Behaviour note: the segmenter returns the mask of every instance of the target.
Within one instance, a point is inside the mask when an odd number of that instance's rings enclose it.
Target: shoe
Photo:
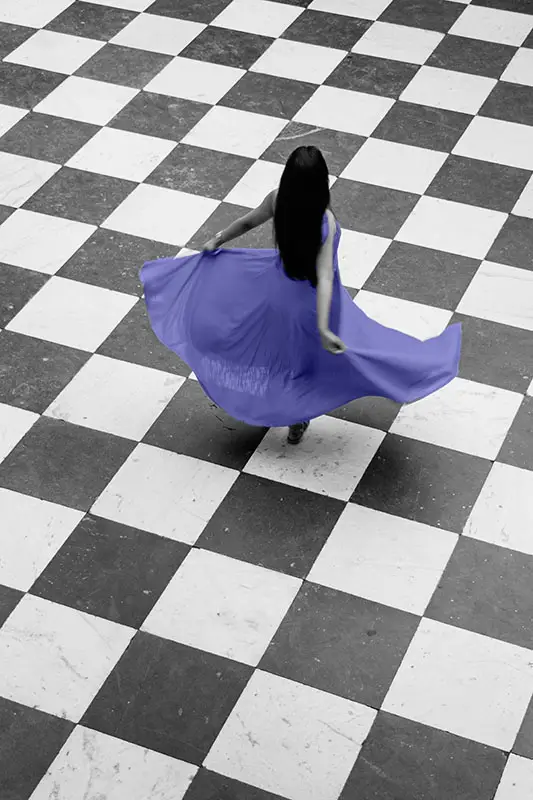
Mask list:
[[[287,439],[287,442],[292,445],[296,445],[300,443],[305,433],[309,426],[309,421],[293,424],[289,427],[289,431]]]

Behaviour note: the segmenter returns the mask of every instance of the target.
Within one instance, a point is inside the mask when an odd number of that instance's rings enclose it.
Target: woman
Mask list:
[[[341,232],[330,206],[328,169],[321,153],[316,147],[300,147],[288,159],[278,189],[267,196],[260,206],[239,219],[206,243],[202,253],[178,259],[162,259],[144,264],[141,274],[150,321],[158,339],[190,365],[206,394],[232,416],[250,424],[270,427],[289,426],[288,442],[299,444],[310,420],[361,396],[384,396],[401,403],[416,401],[442,387],[457,375],[462,330],[458,324],[447,328],[440,336],[423,342],[373,321],[358,308],[340,282],[337,255]],[[273,218],[276,249],[220,249],[222,245]]]

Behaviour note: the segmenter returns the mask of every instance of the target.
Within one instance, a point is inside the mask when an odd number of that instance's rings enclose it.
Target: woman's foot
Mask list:
[[[289,444],[296,445],[300,443],[305,433],[309,426],[309,421],[293,424],[289,427],[289,431],[287,440]]]

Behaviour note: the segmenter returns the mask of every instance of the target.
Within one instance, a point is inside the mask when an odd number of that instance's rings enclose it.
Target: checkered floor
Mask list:
[[[531,0],[94,0],[0,0],[0,797],[5,800],[524,800],[533,796],[533,8]],[[253,429],[232,420],[206,400],[186,366],[157,343],[148,326],[137,275],[143,261],[196,247],[276,186],[287,154],[301,142],[321,146],[331,167],[333,207],[344,229],[341,254],[342,277],[363,310],[385,323],[425,339],[457,320],[464,324],[461,376],[439,394],[405,409],[375,398],[360,401],[314,422],[302,446],[288,450],[284,431]],[[269,247],[272,233],[267,227],[250,233],[243,244]]]

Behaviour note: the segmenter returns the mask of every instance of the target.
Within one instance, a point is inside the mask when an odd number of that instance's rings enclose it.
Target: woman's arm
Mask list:
[[[274,213],[274,205],[276,192],[274,191],[267,195],[259,206],[246,214],[232,223],[224,230],[216,234],[203,248],[207,250],[213,250],[255,228],[272,218]]]
[[[329,326],[333,287],[333,250],[336,225],[332,212],[328,209],[326,213],[328,224],[328,233],[320,251],[317,261],[317,322],[323,346],[328,351],[335,354],[344,352],[346,348],[343,342],[331,331]]]

